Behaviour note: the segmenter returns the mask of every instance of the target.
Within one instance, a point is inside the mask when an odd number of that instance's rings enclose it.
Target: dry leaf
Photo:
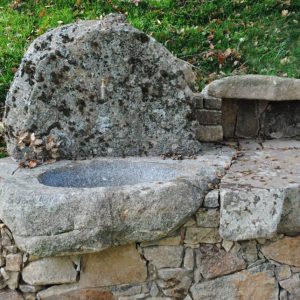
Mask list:
[[[222,65],[224,63],[225,59],[225,57],[223,53],[219,51],[217,55],[217,58],[220,65]]]
[[[46,15],[46,10],[44,7],[39,14],[39,17],[42,17]]]
[[[227,48],[223,54],[225,58],[225,59],[231,55],[232,53],[232,51],[229,47],[228,50]]]
[[[28,167],[31,169],[37,167],[38,163],[36,160],[30,160],[28,163]]]

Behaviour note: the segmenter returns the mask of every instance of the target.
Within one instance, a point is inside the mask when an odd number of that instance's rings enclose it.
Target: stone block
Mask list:
[[[212,227],[216,228],[219,227],[220,215],[219,211],[216,209],[205,209],[201,208],[196,212],[196,216],[197,224],[199,227]]]
[[[277,227],[280,221],[281,214],[284,197],[284,193],[279,189],[260,189],[262,188],[241,189],[237,187],[222,188],[221,186],[220,193],[221,208],[220,213],[220,234],[224,239],[236,241],[257,238],[266,238],[271,237],[276,233]]]
[[[223,129],[223,134],[225,139],[235,138],[236,134],[236,125],[238,110],[238,104],[236,100],[227,99],[223,99],[222,108],[222,122],[221,122]]]
[[[23,269],[22,273],[22,277],[25,282],[31,285],[45,285],[56,284],[71,283],[76,282],[77,273],[73,264],[69,257],[48,257],[50,258],[45,258],[31,262]]]
[[[220,125],[221,123],[221,111],[213,110],[199,109],[195,111],[196,118],[201,125]]]
[[[212,300],[219,299],[217,300],[240,299],[248,299],[271,300],[277,299],[278,295],[278,285],[274,277],[274,274],[271,268],[267,265],[265,270],[258,270],[256,269],[246,270],[211,280],[202,282],[195,284],[191,287],[191,294],[194,300]]]
[[[167,267],[171,268],[178,267],[181,265],[183,256],[183,250],[184,250],[182,246],[153,246],[155,247],[150,247],[144,248],[144,257],[159,269],[162,268],[167,268]]]
[[[262,253],[269,259],[285,264],[293,266],[300,266],[300,236],[295,236],[297,237],[284,237],[284,238],[264,246],[261,249]]]
[[[220,249],[214,245],[207,245],[199,247],[201,248],[195,250],[196,256],[196,261],[197,267],[204,278],[207,279],[213,278],[225,275],[239,271],[246,268],[246,262],[240,257],[237,254],[228,252],[222,249]]]
[[[251,100],[245,101],[244,100],[238,103],[238,109],[236,125],[235,134],[238,138],[255,138],[258,136],[258,132],[260,128],[259,120],[259,116],[257,112],[257,101],[249,101]]]
[[[16,290],[18,288],[19,284],[20,272],[9,272],[9,279],[6,281],[8,288],[12,290]]]
[[[180,268],[166,268],[158,271],[158,276],[159,280],[157,282],[159,286],[162,290],[165,296],[169,296],[173,299],[183,299],[188,293],[188,291],[192,283],[192,271]]]
[[[284,280],[290,277],[291,277],[292,274],[290,266],[286,265],[281,265],[276,268],[276,276],[279,281],[282,280]],[[300,282],[299,283],[300,285]]]
[[[188,247],[185,250],[184,258],[183,267],[188,270],[193,270],[194,268],[194,250],[192,248]]]
[[[207,208],[215,208],[219,207],[219,190],[212,190],[205,196],[203,206]]]
[[[221,242],[222,238],[220,237],[219,232],[217,228],[206,228],[192,227],[188,227],[186,232],[185,243],[188,244],[208,243],[217,243]]]
[[[24,300],[23,296],[18,292],[17,291],[9,290],[0,290],[0,300]]]
[[[249,264],[254,263],[257,259],[258,261],[258,254],[257,245],[255,240],[247,240],[249,241],[244,241],[240,243],[241,248],[241,252],[240,250],[242,256],[248,263]]]
[[[204,106],[206,109],[217,110],[221,110],[222,106],[222,99],[218,98],[210,97],[208,97],[204,99]]]
[[[134,244],[118,247],[108,249],[98,253],[82,255],[82,270],[80,276],[80,281],[79,283],[81,288],[90,287],[102,287],[121,284],[137,283],[144,282],[147,277],[147,271],[145,263],[141,258]]]
[[[19,288],[22,293],[36,293],[43,289],[44,287],[45,286],[31,285],[25,284],[21,284],[20,283]]]
[[[21,269],[23,260],[22,259],[22,254],[20,253],[16,253],[18,254],[8,254],[6,257],[6,267],[5,267],[7,271],[20,271]]]
[[[203,95],[199,93],[195,93],[193,97],[194,107],[199,108],[197,109],[202,109],[203,107],[204,100],[203,99]]]
[[[257,99],[274,101],[295,100],[300,100],[300,80],[292,78],[284,78],[275,76],[257,75],[250,75],[239,75],[226,77],[219,80],[214,81],[206,87],[208,95],[225,99]]]
[[[281,281],[279,282],[280,286],[286,290],[292,295],[291,299],[299,299],[300,297],[300,273],[297,273],[295,274],[289,278]]]
[[[223,129],[221,125],[207,126],[201,126],[201,125],[197,127],[195,131],[196,136],[199,141],[210,142],[215,142],[222,141],[223,139]]]

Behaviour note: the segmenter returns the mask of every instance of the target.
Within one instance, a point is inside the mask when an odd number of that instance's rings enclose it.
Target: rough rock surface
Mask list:
[[[296,266],[300,267],[300,236],[296,236],[298,237],[286,237],[270,244],[263,247],[262,249],[262,253],[268,258],[278,262],[294,266]]]
[[[209,96],[226,99],[246,99],[278,101],[289,100],[300,100],[300,79],[286,78],[273,76],[255,75],[246,75],[238,76],[234,76],[226,77],[222,79],[214,81],[206,87]]]
[[[160,180],[128,185],[86,188],[66,187],[54,187],[41,184],[38,179],[43,172],[78,164],[84,166],[92,161],[71,162],[67,161],[62,161],[30,170],[22,169],[11,175],[18,168],[18,164],[8,158],[0,161],[0,176],[4,178],[1,187],[0,217],[11,230],[18,246],[25,251],[33,255],[44,256],[84,252],[95,252],[108,247],[130,243],[154,240],[164,237],[184,223],[201,205],[210,185],[219,182],[219,175],[224,174],[225,170],[229,165],[234,151],[226,147],[214,151],[210,151],[194,159],[188,159],[179,161],[157,158],[127,158],[121,160],[134,166],[135,163],[145,163],[172,169],[177,174],[174,178],[166,181]],[[95,160],[112,163],[118,159],[103,158]]]
[[[251,270],[247,270],[212,280],[203,282],[196,284],[191,287],[191,293],[194,300],[215,300],[242,299],[244,300],[249,299],[272,300],[277,299],[278,289],[277,284],[274,277],[273,278],[274,271],[270,265],[266,265],[259,268],[254,268]],[[265,268],[265,270],[260,270],[261,268]]]
[[[29,48],[23,59],[7,97],[5,117],[6,137],[9,153],[17,158],[29,157],[46,158],[63,158],[70,159],[100,156],[122,156],[148,154],[153,155],[165,153],[196,153],[200,146],[192,131],[193,123],[190,119],[191,111],[190,105],[193,101],[193,89],[195,76],[189,64],[176,58],[165,48],[151,37],[129,25],[124,16],[111,14],[100,21],[83,21],[54,29],[37,38]]]
[[[220,192],[221,207],[220,214],[220,233],[223,238],[230,240],[244,240],[254,238],[265,238],[270,237],[277,232],[292,234],[296,234],[300,232],[300,220],[298,211],[299,205],[299,196],[300,183],[299,179],[300,171],[299,172],[300,161],[298,153],[299,143],[291,142],[287,140],[283,143],[282,141],[271,141],[262,143],[262,147],[256,143],[242,145],[242,152],[239,153],[239,157],[222,180]]]
[[[197,250],[196,255],[196,259],[197,267],[204,278],[213,278],[232,273],[245,269],[246,265],[245,261],[240,257],[239,257],[234,253],[228,253],[224,250],[220,249],[214,245],[204,245],[206,246],[201,246],[199,250]]]
[[[135,245],[131,244],[120,247],[108,249],[96,254],[88,254],[83,256],[82,265],[83,270],[80,277],[80,288],[91,287],[112,286],[112,285],[137,283],[146,281],[147,275],[147,270],[144,262],[136,249]]]
[[[69,283],[76,282],[77,273],[73,264],[71,260],[63,257],[50,257],[48,258],[43,258],[43,259],[31,262],[26,266],[22,272],[22,277],[25,282],[32,285],[54,284],[59,283]]]
[[[0,300],[24,300],[23,296],[19,293],[17,291],[7,290],[1,290],[0,293]]]
[[[148,247],[144,249],[144,253],[143,253],[147,261],[150,261],[157,269],[161,268],[172,267],[170,268],[180,267],[181,263],[182,263],[183,251],[184,250],[182,246],[155,246],[153,247]]]

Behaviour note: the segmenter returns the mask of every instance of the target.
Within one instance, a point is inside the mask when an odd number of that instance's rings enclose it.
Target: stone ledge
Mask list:
[[[92,161],[73,162],[69,161],[61,161],[50,165],[46,165],[33,169],[20,169],[15,174],[11,175],[19,166],[9,158],[0,160],[0,175],[3,179],[1,187],[0,218],[10,228],[19,247],[30,254],[38,256],[64,255],[72,253],[82,253],[95,252],[116,245],[122,245],[132,242],[139,242],[155,240],[167,236],[193,214],[201,205],[205,195],[209,189],[209,185],[219,181],[218,173],[224,173],[224,168],[230,164],[234,150],[225,147],[218,150],[209,151],[194,159],[187,159],[180,161],[157,158],[126,158],[121,161],[133,164],[141,162],[163,166],[179,172],[173,179],[151,180],[147,182],[117,186],[81,188],[73,187],[56,187],[44,185],[39,182],[40,175],[49,170],[67,168],[71,165],[80,165],[85,166]],[[105,158],[96,160],[106,163],[121,160]]]
[[[276,77],[277,76],[251,75],[241,75],[237,76],[233,76],[227,77],[214,81],[208,85],[205,89],[208,95],[224,99],[245,99],[262,100],[277,101],[300,100],[300,79]]]

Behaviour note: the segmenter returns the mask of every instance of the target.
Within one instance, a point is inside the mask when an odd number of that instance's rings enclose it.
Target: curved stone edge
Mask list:
[[[0,176],[7,177],[1,185],[0,219],[10,228],[19,247],[29,253],[40,257],[47,256],[95,252],[113,246],[122,245],[132,242],[142,242],[160,239],[169,235],[184,223],[201,205],[205,196],[213,186],[215,186],[230,165],[234,150],[226,147],[217,151],[209,151],[195,160],[178,161],[178,164],[187,164],[189,171],[193,176],[180,178],[170,182],[134,185],[119,188],[69,189],[67,193],[62,193],[62,188],[47,187],[38,183],[36,176],[47,169],[46,165],[33,170],[20,170],[16,177],[6,175],[17,168],[17,164],[8,159],[1,160]],[[174,161],[158,159],[163,163],[174,163]],[[65,163],[61,161],[56,164],[60,166]],[[108,201],[100,201],[104,199],[111,199]],[[115,206],[115,210],[110,209]]]
[[[225,99],[245,99],[262,100],[277,101],[300,100],[300,79],[288,78],[284,78],[275,76],[255,75],[237,75],[223,78],[212,82],[202,91],[209,96]]]

